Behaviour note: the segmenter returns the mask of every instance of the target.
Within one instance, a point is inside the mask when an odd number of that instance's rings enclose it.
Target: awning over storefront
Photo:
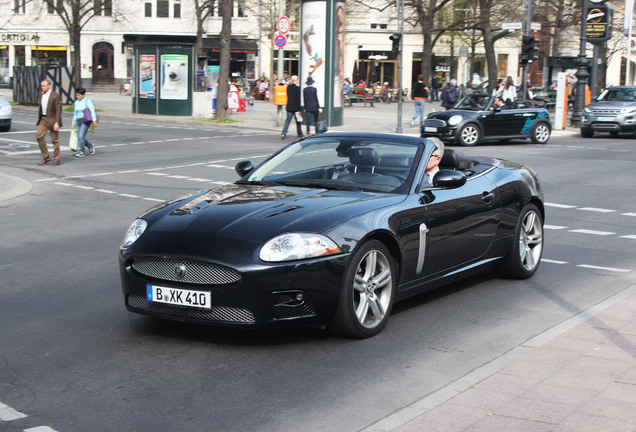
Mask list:
[[[258,50],[257,44],[256,40],[243,40],[231,39],[230,51],[234,53],[243,53],[256,54]],[[213,52],[221,52],[220,42],[220,38],[203,38],[203,48],[206,50],[210,50]]]
[[[153,35],[124,34],[124,44],[128,45],[137,44],[196,44],[196,37],[192,36],[179,36]]]

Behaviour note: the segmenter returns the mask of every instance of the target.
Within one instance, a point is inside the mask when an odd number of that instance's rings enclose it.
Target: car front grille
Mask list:
[[[128,306],[132,308],[177,318],[188,318],[201,320],[243,324],[251,324],[256,322],[252,311],[243,308],[225,307],[213,307],[210,309],[204,309],[188,307],[183,307],[160,303],[150,302],[143,296],[131,294],[127,296],[126,301]]]
[[[593,115],[598,116],[617,116],[621,113],[621,109],[603,108],[593,108],[592,111]]]
[[[191,261],[165,258],[146,257],[135,259],[132,264],[132,268],[138,272],[146,276],[162,280],[195,284],[216,285],[224,285],[238,282],[241,278],[239,272],[233,269],[218,265]]]

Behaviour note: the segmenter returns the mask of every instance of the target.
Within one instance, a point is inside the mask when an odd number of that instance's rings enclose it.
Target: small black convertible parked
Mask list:
[[[436,137],[445,142],[452,143],[456,142],[464,146],[472,146],[484,141],[507,141],[511,139],[528,139],[537,144],[545,144],[549,140],[551,132],[551,124],[548,110],[544,108],[534,107],[528,102],[518,102],[509,107],[498,107],[494,106],[495,97],[485,94],[472,94],[458,101],[452,110],[430,113],[424,121],[421,127],[421,137]]]
[[[129,311],[170,319],[225,326],[262,327],[324,323],[335,334],[356,338],[372,337],[385,327],[394,302],[490,268],[512,278],[530,278],[539,266],[543,248],[544,207],[539,183],[532,169],[490,157],[465,158],[447,148],[431,185],[424,171],[436,148],[434,140],[394,135],[358,133],[331,133],[311,136],[288,145],[256,167],[246,160],[236,166],[240,181],[164,203],[140,215],[130,227],[120,248],[119,264],[125,304]]]

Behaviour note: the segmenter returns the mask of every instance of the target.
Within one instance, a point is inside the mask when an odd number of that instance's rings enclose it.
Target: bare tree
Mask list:
[[[222,120],[227,117],[228,105],[228,99],[227,99],[229,87],[231,40],[232,31],[231,29],[233,5],[233,0],[221,0],[220,7],[220,13],[222,17],[222,27],[220,35],[220,45],[221,49],[220,58],[220,68],[218,85],[217,100],[215,115],[215,120]]]
[[[208,18],[213,15],[215,8],[217,4],[217,0],[193,0],[194,4],[196,23],[196,53],[199,55],[203,55],[203,34],[205,30],[205,25]]]
[[[81,86],[81,34],[84,27],[96,16],[109,16],[115,21],[120,21],[124,15],[120,12],[116,12],[112,6],[112,0],[45,0],[44,3],[49,12],[57,14],[62,21],[69,35],[69,44],[71,47],[71,65],[75,67],[75,72],[74,81]]]

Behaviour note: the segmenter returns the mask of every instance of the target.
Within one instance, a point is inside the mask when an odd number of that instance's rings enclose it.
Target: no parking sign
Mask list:
[[[280,48],[284,47],[286,44],[286,37],[282,35],[277,35],[275,38],[274,42],[277,47]]]

